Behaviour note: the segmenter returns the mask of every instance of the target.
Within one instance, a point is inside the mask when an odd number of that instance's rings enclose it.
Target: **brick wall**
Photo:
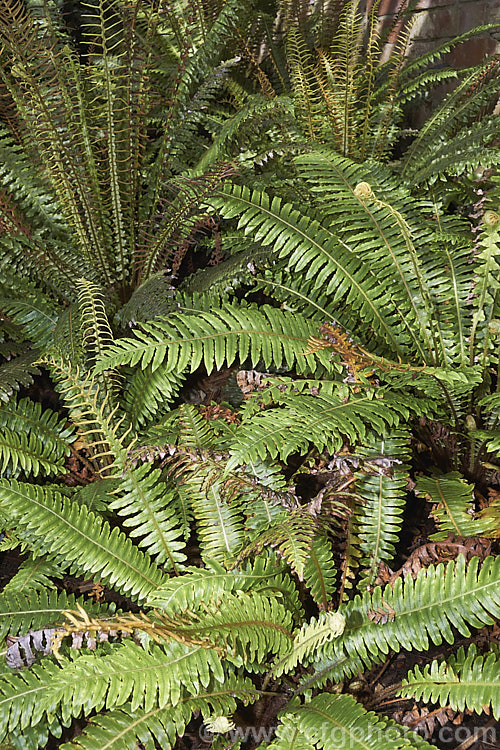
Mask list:
[[[496,23],[496,28],[482,34],[464,43],[452,53],[446,63],[459,67],[475,64],[483,59],[485,55],[500,53],[500,0],[420,0],[412,33],[409,54],[421,54],[454,37],[476,26],[489,23]],[[384,24],[388,24],[392,21],[400,0],[381,0],[379,12]]]

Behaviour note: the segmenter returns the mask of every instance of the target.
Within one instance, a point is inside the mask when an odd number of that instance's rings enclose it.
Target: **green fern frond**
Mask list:
[[[7,313],[13,322],[23,327],[26,338],[34,342],[38,348],[45,349],[53,344],[53,334],[57,319],[57,312],[53,303],[43,295],[30,289],[28,293],[19,299],[0,297],[0,308]]]
[[[338,612],[321,612],[317,619],[313,618],[304,624],[296,635],[290,652],[280,659],[273,669],[273,675],[278,676],[285,672],[289,672],[298,664],[312,655],[323,646],[342,634],[346,625],[344,616]]]
[[[293,383],[282,398],[282,405],[265,410],[244,421],[231,447],[231,459],[227,467],[232,468],[236,465],[263,459],[268,455],[285,459],[294,452],[306,453],[312,443],[320,451],[326,449],[333,453],[341,449],[344,442],[344,436],[352,443],[358,440],[363,441],[371,428],[383,433],[388,426],[395,426],[408,415],[408,406],[394,399],[381,389],[376,391],[369,389],[352,394],[344,385],[339,386],[331,393],[309,393],[293,394]]]
[[[316,116],[318,112],[318,105],[321,100],[321,94],[318,83],[315,77],[311,58],[307,50],[300,28],[294,25],[289,28],[286,38],[287,59],[294,96],[296,103],[296,110],[298,118],[302,121],[304,129],[309,139],[314,139],[317,134],[318,124]]]
[[[282,722],[276,727],[275,738],[270,742],[264,743],[258,746],[258,750],[264,750],[268,748],[271,750],[316,750],[317,745],[309,741],[299,727],[297,719],[290,713],[280,716]]]
[[[187,696],[195,696],[214,679],[216,683],[222,683],[225,676],[217,652],[174,642],[161,647],[153,644],[148,651],[129,641],[124,641],[118,649],[106,656],[81,656],[73,663],[63,659],[57,664],[44,659],[43,665],[35,665],[31,670],[17,673],[11,680],[0,679],[0,725],[4,733],[16,728],[16,721],[20,720],[19,712],[31,709],[29,716],[21,720],[17,730],[29,725],[34,726],[48,713],[55,713],[59,706],[64,722],[70,717],[79,715],[83,707],[87,710],[94,708],[101,711],[107,700],[118,705],[130,701],[132,709],[142,708],[147,711],[170,704],[177,705],[181,699]],[[80,684],[78,694],[74,693],[71,701],[66,701],[69,684]],[[145,689],[152,684],[158,685],[156,690]]]
[[[30,556],[27,560],[23,561],[15,574],[9,581],[2,591],[3,596],[19,593],[26,593],[33,590],[42,591],[45,589],[49,591],[56,588],[56,585],[51,578],[60,579],[63,575],[63,569],[57,564],[44,557],[36,558]]]
[[[375,277],[380,290],[386,289],[383,306],[387,309],[387,296],[398,301],[398,309],[394,311],[394,327],[408,334],[408,343],[421,360],[430,364],[446,364],[457,346],[456,333],[457,324],[464,328],[470,313],[463,312],[470,289],[470,242],[457,246],[454,235],[449,236],[445,226],[433,225],[428,218],[428,207],[407,194],[403,197],[400,186],[382,166],[374,165],[367,169],[325,150],[314,149],[311,153],[297,157],[294,161],[317,197],[324,218],[321,224],[336,232],[341,243],[348,246],[364,268],[366,258],[370,257],[370,269],[364,269],[364,286]],[[459,342],[462,365],[466,363],[465,333],[462,329]],[[350,330],[355,330],[359,324],[343,319],[343,312],[339,319]],[[441,272],[444,265],[450,269],[450,279]],[[426,244],[436,249],[435,253],[425,252]],[[409,316],[413,322],[410,326],[402,319]],[[292,256],[290,263],[298,271],[303,264],[294,265]],[[443,299],[454,304],[441,305]],[[349,222],[344,221],[349,211]],[[353,297],[354,288],[347,299]]]
[[[186,370],[192,372],[203,363],[209,374],[214,368],[219,369],[225,364],[229,366],[238,358],[240,362],[251,361],[253,365],[262,360],[266,366],[296,368],[300,372],[314,372],[318,366],[314,356],[302,356],[313,328],[310,322],[298,316],[279,311],[266,305],[260,307],[225,303],[219,310],[213,309],[209,313],[202,311],[196,317],[192,314],[173,313],[165,320],[142,324],[141,329],[135,331],[135,339],[121,339],[108,349],[97,365],[96,372],[115,368],[124,364],[135,365],[140,362],[143,369],[150,364],[154,372],[164,362],[165,372]],[[321,362],[327,358],[319,356]]]
[[[497,212],[489,210],[484,213],[482,231],[480,236],[479,251],[477,258],[477,270],[476,293],[474,303],[475,308],[472,322],[470,338],[470,360],[472,364],[475,355],[479,353],[481,365],[484,367],[490,356],[491,350],[497,347],[492,339],[495,330],[491,328],[492,322],[499,314],[498,282],[500,277],[500,216]]]
[[[474,644],[466,651],[461,647],[456,656],[444,661],[435,660],[422,669],[418,666],[408,673],[398,694],[407,697],[411,697],[418,701],[432,702],[450,706],[459,711],[466,709],[481,714],[488,706],[497,720],[500,716],[500,698],[497,688],[500,677],[500,657],[496,651],[481,655],[477,653],[477,648]]]
[[[326,535],[318,535],[314,539],[310,548],[309,555],[306,560],[304,570],[304,581],[314,601],[322,607],[327,608],[331,601],[332,595],[337,589],[337,571],[332,552],[332,544]]]
[[[0,438],[0,471],[4,477],[17,477],[22,474],[35,477],[40,476],[58,475],[64,471],[65,457],[68,451],[66,449],[57,451],[55,444],[48,444],[33,432],[29,434],[23,433],[19,434],[4,426]]]
[[[6,402],[11,398],[15,391],[19,391],[21,387],[25,387],[33,384],[33,376],[41,374],[36,364],[39,354],[36,350],[25,352],[6,362],[0,364],[0,400]]]
[[[156,421],[165,414],[178,392],[182,381],[182,375],[173,371],[165,372],[166,368],[162,365],[153,371],[150,365],[143,370],[137,370],[133,373],[125,387],[121,404],[134,428],[142,427],[153,419]]]
[[[480,628],[493,622],[500,614],[500,599],[498,582],[500,578],[500,558],[487,557],[479,571],[479,557],[473,557],[467,565],[461,554],[457,560],[444,565],[432,566],[419,572],[415,580],[398,578],[393,586],[377,587],[371,595],[367,592],[339,609],[347,621],[344,634],[323,648],[315,657],[315,673],[303,686],[324,684],[328,680],[340,681],[346,675],[352,675],[385,659],[389,651],[399,652],[402,648],[424,650],[429,648],[429,642],[440,644],[444,641],[452,643],[455,638],[454,630],[469,638],[471,632],[469,626]]]
[[[125,535],[116,528],[111,530],[108,523],[84,506],[79,505],[55,491],[34,485],[18,483],[14,480],[8,481],[4,479],[0,484],[0,508],[5,518],[11,519],[18,535],[37,555],[48,554],[67,569],[89,576],[98,574],[102,581],[119,588],[134,598],[145,598],[149,592],[160,585],[163,575],[149,557],[139,551]]]
[[[62,745],[60,750],[136,750],[138,741],[145,745],[156,740],[164,750],[170,750],[175,744],[178,737],[184,734],[186,727],[193,715],[200,712],[207,717],[211,715],[232,715],[237,707],[237,699],[246,704],[254,702],[257,698],[257,694],[249,679],[228,674],[223,685],[214,684],[199,690],[196,696],[184,695],[175,706],[168,703],[162,707],[154,707],[148,711],[135,708],[130,704],[125,704],[116,709],[93,717],[91,722],[80,735],[70,742]]]
[[[28,399],[22,399],[16,404],[12,400],[0,407],[0,425],[4,429],[0,438],[0,457],[1,473],[5,476],[18,476],[22,473],[26,476],[30,475],[37,476],[64,473],[65,459],[70,453],[69,445],[75,438],[73,432],[60,422],[57,414],[48,408],[43,413],[41,404],[33,402]]]
[[[0,595],[0,639],[3,641],[7,635],[14,636],[62,622],[64,618],[64,612],[69,609],[75,609],[79,606],[84,606],[86,611],[91,615],[114,611],[114,604],[100,604],[89,601],[84,601],[82,597],[76,599],[74,595],[69,595],[65,592],[43,588],[39,590],[25,590],[4,590]]]
[[[409,445],[410,434],[408,430],[393,430],[372,440],[366,448],[360,448],[359,453],[363,458],[363,465],[360,472],[356,472],[356,500],[354,512],[356,533],[360,542],[360,549],[365,556],[360,563],[364,566],[362,587],[372,584],[377,574],[377,567],[380,561],[390,562],[395,553],[394,543],[398,541],[406,499],[410,460]]]
[[[420,170],[427,162],[433,158],[434,143],[451,138],[459,128],[463,127],[463,122],[473,122],[483,106],[490,100],[495,100],[497,93],[496,79],[498,74],[498,60],[493,58],[471,72],[464,80],[459,83],[422,127],[416,138],[405,153],[403,162],[402,177],[406,182],[415,181]]]
[[[429,312],[421,309],[429,305],[422,298],[419,287],[428,285],[408,248],[409,239],[386,206],[371,208],[354,195],[362,171],[359,166],[333,155],[329,157],[322,156],[319,169],[330,174],[329,183],[337,182],[336,188],[329,186],[332,196],[337,192],[336,198],[328,202],[342,209],[341,225],[350,228],[349,235],[337,237],[338,228],[323,220],[321,224],[310,216],[265,194],[239,187],[227,188],[225,197],[211,199],[212,204],[227,218],[239,216],[239,226],[264,245],[275,245],[278,258],[287,258],[288,273],[300,274],[304,280],[314,279],[314,287],[329,298],[329,309],[342,310],[341,321],[348,330],[355,330],[360,318],[392,352],[404,357],[410,346],[425,361],[433,361],[434,353],[432,345],[428,340]],[[316,161],[308,154],[303,163],[311,165],[310,179],[316,184],[325,185],[324,173],[318,177]],[[366,262],[367,253],[361,252],[359,234],[370,249],[370,263]],[[393,259],[395,270],[388,273],[388,253]],[[374,246],[379,246],[380,260],[374,263]],[[350,221],[346,224],[344,211],[349,211]],[[410,316],[418,325],[409,325]],[[359,213],[359,223],[352,220]],[[367,221],[372,230],[367,232]],[[343,201],[336,200],[341,194]]]
[[[179,626],[178,633],[187,637],[207,637],[216,649],[227,651],[226,658],[238,665],[244,662],[250,669],[262,670],[264,664],[275,656],[280,657],[288,651],[293,638],[292,631],[292,614],[277,597],[269,591],[244,593],[240,591],[234,594],[226,594],[219,606],[213,606],[198,614],[191,614],[184,623]]]
[[[19,434],[28,434],[36,431],[37,437],[49,445],[54,446],[54,451],[69,455],[69,446],[76,438],[73,428],[60,418],[59,414],[48,407],[42,408],[42,404],[32,401],[28,398],[23,398],[16,403],[12,398],[9,402],[0,405],[0,427],[7,427]]]
[[[228,570],[215,561],[207,561],[207,568],[186,569],[181,578],[170,580],[150,594],[148,602],[152,607],[160,609],[171,617],[185,611],[193,611],[210,606],[221,606],[226,595],[239,592],[278,592],[284,604],[295,616],[300,615],[301,607],[294,583],[284,571],[282,567],[277,566],[275,557],[258,556],[251,564]]]
[[[147,463],[133,469],[129,468],[114,491],[114,497],[108,508],[124,518],[123,526],[128,529],[128,535],[133,539],[138,538],[137,546],[146,550],[156,563],[168,570],[179,571],[186,559],[183,549],[185,543],[179,539],[182,530],[175,512],[174,494],[161,480],[161,473],[159,469],[152,469]]]
[[[402,750],[408,748],[414,750],[431,750],[432,746],[417,734],[389,719],[379,716],[373,712],[366,712],[362,705],[349,695],[335,695],[322,693],[303,706],[287,708],[280,716],[284,727],[288,728],[291,737],[295,737],[295,732],[300,733],[297,743],[286,747],[295,747],[299,750],[312,747],[317,748],[349,747],[355,750]],[[271,750],[280,750],[285,747],[280,741],[275,741],[266,746]],[[283,736],[284,730],[280,729],[280,735]],[[311,744],[302,745],[304,741]]]
[[[288,514],[284,518],[280,517],[267,528],[259,532],[245,548],[238,554],[238,562],[267,547],[275,548],[279,554],[290,566],[297,575],[299,580],[303,580],[306,565],[317,529],[317,521],[310,513],[297,510]]]
[[[174,291],[171,277],[161,272],[151,276],[141,284],[136,287],[126,304],[121,307],[115,317],[115,322],[124,329],[140,323],[161,317],[167,317],[172,311],[176,310],[176,302],[174,298]]]
[[[433,504],[431,514],[436,520],[439,531],[431,535],[431,539],[438,541],[446,539],[450,534],[456,537],[497,537],[500,515],[500,509],[496,507],[496,515],[491,508],[487,516],[482,513],[475,514],[474,503],[474,487],[465,481],[459,472],[452,472],[435,478],[421,476],[417,478],[416,491],[425,494]]]

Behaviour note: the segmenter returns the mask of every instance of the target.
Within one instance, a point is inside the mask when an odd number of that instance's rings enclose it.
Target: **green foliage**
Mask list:
[[[0,520],[3,550],[17,550],[24,558],[0,595],[0,639],[12,665],[0,670],[0,741],[21,749],[174,747],[184,733],[212,728],[214,749],[245,746],[244,737],[230,734],[240,705],[260,702],[255,715],[281,715],[271,748],[429,748],[427,741],[369,710],[369,695],[350,696],[350,679],[404,651],[426,651],[495,624],[500,615],[498,555],[477,555],[477,535],[498,538],[499,215],[497,178],[488,172],[498,166],[497,59],[463,72],[440,68],[442,56],[471,33],[417,59],[405,58],[414,3],[400,3],[398,42],[388,50],[375,1],[364,15],[359,0],[332,3],[138,2],[84,0],[69,19],[60,0],[7,0],[0,9],[0,400]],[[497,717],[498,652],[471,648],[410,672],[401,694],[479,711],[488,705]],[[434,565],[423,555],[393,572],[407,546],[413,487],[432,504]],[[404,107],[436,84],[457,84],[405,147]],[[466,553],[448,559],[441,543]]]
[[[446,661],[440,662],[436,660],[425,666],[422,671],[417,665],[404,680],[400,695],[423,697],[425,701],[437,702],[450,705],[454,709],[461,710],[468,709],[481,713],[489,705],[495,718],[500,715],[500,707],[495,686],[498,682],[500,665],[497,653],[491,652],[486,656],[479,655],[476,648],[473,644],[466,653],[461,647],[455,656]]]

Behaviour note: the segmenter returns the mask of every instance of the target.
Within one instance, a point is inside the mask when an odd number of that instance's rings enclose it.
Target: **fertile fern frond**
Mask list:
[[[476,514],[474,507],[474,487],[466,482],[458,472],[453,472],[434,478],[422,476],[417,478],[416,491],[425,494],[433,504],[431,514],[436,520],[439,531],[429,537],[437,541],[446,539],[449,534],[458,537],[469,537],[473,536],[488,537],[497,537],[500,518],[500,507],[494,505],[482,512]]]
[[[37,555],[48,554],[67,569],[86,575],[99,575],[102,581],[126,591],[131,597],[144,599],[149,592],[160,585],[163,575],[148,556],[138,550],[128,538],[116,527],[111,531],[109,524],[93,512],[55,491],[38,486],[3,479],[0,484],[0,509],[4,518],[8,518],[16,528],[16,533]]]
[[[143,369],[150,364],[153,371],[164,362],[165,371],[192,372],[203,363],[208,373],[225,365],[230,366],[237,358],[241,363],[250,360],[253,365],[262,360],[266,366],[296,368],[300,372],[314,372],[318,366],[313,356],[302,356],[313,327],[309,321],[265,305],[260,307],[226,303],[220,309],[207,312],[201,311],[196,317],[192,314],[186,315],[181,312],[173,313],[165,320],[142,324],[141,329],[135,331],[135,338],[121,339],[108,349],[98,364],[96,370],[98,372],[126,364],[134,366],[140,362]]]
[[[497,651],[478,655],[477,647],[473,644],[466,653],[462,646],[456,655],[445,661],[435,660],[422,669],[417,665],[403,681],[403,687],[398,691],[399,695],[429,702],[437,702],[441,705],[448,705],[459,711],[466,709],[480,713],[484,711],[486,707],[490,708],[496,720],[500,717],[500,698],[497,687],[500,676],[500,657]]]
[[[398,578],[393,586],[377,587],[372,594],[358,595],[339,610],[346,620],[346,627],[343,635],[321,649],[314,660],[316,672],[306,684],[323,684],[328,680],[340,681],[344,675],[351,675],[383,660],[390,650],[397,652],[403,648],[423,650],[429,648],[429,641],[439,645],[444,641],[452,643],[455,637],[452,627],[465,637],[470,635],[469,626],[480,628],[493,622],[500,614],[500,597],[499,592],[500,558],[487,557],[479,571],[479,557],[473,557],[466,567],[465,559],[461,554],[456,561],[421,570],[415,580]],[[481,596],[479,607],[478,592]]]

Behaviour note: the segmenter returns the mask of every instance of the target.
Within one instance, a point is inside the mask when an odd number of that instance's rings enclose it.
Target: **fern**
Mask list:
[[[493,622],[493,617],[498,617],[499,608],[497,582],[499,565],[497,558],[488,558],[478,572],[479,557],[473,557],[466,570],[465,558],[461,555],[456,562],[451,562],[445,567],[441,564],[421,571],[415,580],[408,579],[403,583],[399,577],[393,587],[387,585],[383,590],[378,586],[372,594],[357,596],[340,610],[346,621],[346,627],[343,635],[322,649],[321,660],[316,660],[317,671],[306,684],[322,684],[329,679],[338,679],[345,675],[351,675],[382,660],[389,650],[398,651],[402,648],[423,650],[428,648],[430,642],[437,644],[455,641],[451,625],[464,636],[470,635],[469,625],[479,627]],[[377,624],[377,611],[388,618],[384,625]],[[481,607],[477,608],[477,593],[481,592]]]
[[[302,356],[312,327],[307,321],[300,321],[297,317],[277,314],[271,307],[264,306],[260,309],[226,304],[217,311],[201,312],[196,318],[191,314],[173,313],[168,320],[143,324],[140,331],[135,331],[135,339],[122,339],[107,349],[97,366],[97,372],[127,364],[133,366],[140,362],[143,369],[150,364],[154,372],[160,364],[165,363],[165,372],[175,371],[180,372],[188,367],[191,373],[203,362],[208,372],[225,364],[230,366],[238,356],[241,363],[249,359],[254,365],[262,359],[267,367],[272,363],[276,368],[286,364],[289,369],[296,365],[300,372],[316,370],[315,358]]]
[[[9,590],[5,589],[0,595],[0,637],[3,641],[7,634],[13,636],[59,622],[62,618],[65,611],[83,604],[83,598],[76,599],[73,595],[67,595],[64,591],[60,592],[43,588],[39,590],[13,590],[12,586]],[[86,600],[85,605],[87,611],[91,614],[108,611],[113,611],[113,605],[100,605]]]
[[[99,573],[103,581],[122,588],[135,598],[144,598],[147,593],[158,586],[162,578],[160,570],[142,553],[135,548],[130,540],[116,528],[111,530],[108,523],[92,512],[56,492],[32,485],[2,480],[0,486],[0,510],[15,525],[18,536],[37,554],[49,554],[68,569],[82,572]],[[39,536],[42,529],[45,535]]]
[[[497,692],[494,686],[498,683],[499,667],[498,655],[493,651],[484,656],[479,654],[473,644],[466,653],[462,646],[455,656],[447,661],[433,661],[421,670],[417,665],[403,682],[403,688],[398,692],[402,695],[448,705],[457,710],[467,709],[481,713],[486,706],[490,706],[494,717],[498,718],[500,711]]]
[[[280,750],[285,747],[295,747],[299,750],[313,748],[329,748],[333,740],[339,746],[348,746],[361,750],[361,748],[378,748],[382,746],[396,750],[405,747],[427,750],[432,746],[415,733],[406,731],[393,721],[379,717],[373,712],[366,712],[351,696],[322,694],[313,698],[311,702],[303,706],[294,707],[282,715],[283,727],[279,732],[282,738],[287,730],[289,741],[293,740],[289,746],[275,740],[267,746],[275,750]]]

